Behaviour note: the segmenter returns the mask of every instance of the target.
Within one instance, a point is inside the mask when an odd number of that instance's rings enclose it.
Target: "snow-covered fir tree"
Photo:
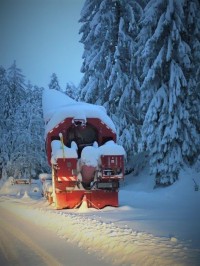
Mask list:
[[[188,43],[190,47],[191,51],[191,67],[188,74],[189,78],[188,86],[189,90],[188,104],[188,108],[190,111],[190,118],[191,120],[195,125],[200,135],[200,78],[200,24],[200,2],[197,0],[189,0],[191,1],[186,1],[184,8],[186,15],[187,35]]]
[[[17,137],[16,131],[18,126],[19,125],[14,123],[16,115],[16,114],[22,103],[25,96],[25,78],[21,71],[22,70],[17,67],[16,61],[14,61],[10,68],[9,68],[7,72],[8,88],[8,93],[7,97],[8,101],[6,104],[6,109],[9,110],[8,115],[6,121],[5,129],[6,133],[5,146],[6,144],[7,155],[6,170],[9,175],[13,175],[14,173],[14,169],[15,159],[17,156],[17,145],[16,141]]]
[[[0,118],[1,128],[4,127],[6,120],[9,115],[10,110],[9,109],[9,97],[10,99],[8,84],[6,71],[4,67],[0,66],[0,95],[1,93],[0,102],[1,103]]]
[[[138,140],[140,136],[140,126],[139,99],[139,82],[137,78],[136,65],[134,55],[136,47],[135,39],[138,32],[138,22],[142,14],[142,8],[136,1],[128,0],[121,0],[118,7],[119,11],[118,16],[119,14],[118,34],[117,43],[114,55],[114,63],[112,67],[110,76],[107,85],[110,92],[107,107],[111,115],[111,116],[117,127],[119,139],[119,143],[125,147],[128,155],[128,159],[132,157],[137,151]]]
[[[76,100],[77,98],[78,100],[78,91],[75,85],[71,83],[67,83],[66,86],[64,93],[70,97],[71,98]]]
[[[27,131],[27,135],[29,136],[29,139],[27,147],[27,160],[29,164],[28,167],[29,175],[35,176],[37,173],[48,171],[49,169],[47,162],[45,147],[44,133],[44,125],[42,107],[42,95],[43,89],[37,86],[29,87],[27,91],[26,106]]]
[[[81,42],[84,44],[83,64],[82,71],[84,75],[80,85],[80,99],[92,103],[100,104],[105,106],[115,123],[116,124],[119,141],[126,149],[129,158],[137,149],[137,139],[139,135],[139,112],[136,111],[139,98],[139,84],[137,80],[134,56],[135,50],[135,38],[137,34],[137,23],[142,12],[141,6],[135,1],[128,0],[102,1],[95,1],[87,0],[82,10],[80,20],[83,24],[80,30],[82,34]],[[127,140],[128,135],[130,137],[128,142]]]
[[[61,90],[57,76],[54,72],[51,76],[51,78],[50,82],[48,86],[49,86],[49,89],[54,89],[60,91],[61,91]]]
[[[141,23],[142,28],[138,37],[138,50],[137,57],[142,81],[141,92],[141,106],[145,116],[142,131],[144,148],[149,149],[151,173],[155,175],[156,180],[156,184],[171,184],[177,180],[181,165],[197,154],[200,142],[199,137],[194,124],[190,118],[190,114],[187,107],[189,91],[188,83],[192,77],[191,72],[192,65],[191,58],[191,49],[189,45],[186,18],[186,12],[184,8],[187,1],[183,0],[150,0],[144,10],[144,14]]]
[[[42,88],[33,87],[31,84],[25,85],[25,78],[20,70],[17,66],[15,61],[7,71],[2,67],[0,67],[0,91],[1,95],[0,102],[1,106],[0,115],[0,176],[5,178],[10,176],[19,177],[34,177],[38,173],[42,171],[47,171],[48,169],[45,150],[44,135],[44,125],[42,115],[42,106],[41,102],[42,92]]]
[[[15,125],[14,127],[16,136],[15,145],[16,145],[15,150],[13,154],[14,168],[14,176],[32,177],[36,177],[38,173],[42,172],[48,169],[47,162],[45,154],[44,131],[44,125],[42,115],[42,88],[34,87],[30,84],[29,84],[26,91],[26,96],[23,100],[22,104],[18,109],[16,113],[14,121]]]
[[[17,67],[16,61],[14,61],[12,65],[9,68],[7,73],[8,79],[8,83],[10,96],[11,102],[10,110],[11,114],[14,114],[15,112],[19,105],[20,107],[21,102],[25,95],[25,77],[22,73],[22,70]]]
[[[119,19],[118,12],[118,1],[96,0],[86,0],[83,8],[81,12],[81,16],[80,21],[83,24],[79,32],[82,34],[81,42],[84,46],[83,61],[82,69],[81,70],[84,74],[83,78],[80,85],[80,99],[91,103],[104,104],[107,100],[109,96],[109,92],[107,86],[107,81],[109,78],[111,72],[111,68],[114,62],[114,56],[115,48],[117,40]]]
[[[0,96],[1,94],[0,101],[0,107],[1,105],[0,114],[0,161],[0,179],[5,170],[8,159],[7,144],[7,138],[8,134],[7,129],[8,128],[7,125],[10,121],[9,122],[10,110],[10,96],[9,91],[7,78],[6,74],[6,70],[1,66],[0,67]]]

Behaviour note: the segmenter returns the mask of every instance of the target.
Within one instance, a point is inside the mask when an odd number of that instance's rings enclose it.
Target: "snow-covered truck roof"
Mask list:
[[[68,117],[71,117],[75,119],[83,119],[87,121],[87,118],[98,118],[108,126],[112,131],[116,133],[116,129],[114,124],[110,118],[107,114],[105,108],[101,106],[90,104],[82,102],[78,102],[74,100],[65,94],[59,91],[52,89],[45,89],[43,92],[42,104],[43,106],[43,115],[45,122],[45,133],[46,135],[55,127],[61,122]]]

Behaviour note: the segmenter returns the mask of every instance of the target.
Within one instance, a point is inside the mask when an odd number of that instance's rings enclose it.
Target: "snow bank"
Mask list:
[[[119,194],[120,206],[128,205],[132,207],[133,211],[127,212],[124,216],[123,220],[129,220],[131,221],[126,223],[130,226],[134,220],[134,228],[138,230],[143,230],[158,236],[171,236],[189,241],[192,245],[200,248],[200,210],[199,206],[200,198],[200,190],[195,192],[195,186],[193,178],[199,186],[200,184],[200,174],[193,169],[185,167],[185,169],[180,172],[179,180],[169,187],[153,189],[155,183],[153,177],[149,175],[148,168],[146,169],[137,176],[130,175],[125,177],[125,183],[121,188]]]
[[[10,193],[14,190],[12,188],[14,187],[12,186],[14,178],[13,177],[9,177],[6,181],[2,182],[1,181],[0,194],[5,194]]]
[[[22,198],[23,199],[30,199],[29,195],[28,194],[27,190],[26,190]]]
[[[13,181],[13,177],[9,177],[2,185],[0,189],[0,195],[10,195],[14,197],[22,197],[26,198],[30,195],[34,197],[41,197],[41,193],[42,187],[40,180],[33,180],[32,179],[31,184],[14,184]]]

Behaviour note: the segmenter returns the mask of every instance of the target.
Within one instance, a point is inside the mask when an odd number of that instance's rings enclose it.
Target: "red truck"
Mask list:
[[[52,169],[52,189],[48,198],[50,202],[54,202],[56,209],[70,208],[78,208],[81,204],[84,198],[87,202],[87,206],[99,209],[109,206],[119,207],[118,198],[119,182],[124,179],[124,162],[125,152],[122,146],[116,144],[116,131],[113,123],[106,113],[105,109],[100,106],[75,101],[63,93],[58,91],[49,89],[44,91],[43,96],[43,111],[45,123],[46,152],[49,164]]]

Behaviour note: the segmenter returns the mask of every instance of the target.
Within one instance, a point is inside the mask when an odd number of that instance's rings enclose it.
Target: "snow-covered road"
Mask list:
[[[107,265],[106,262],[101,261],[93,255],[87,253],[71,243],[69,243],[64,239],[59,237],[54,231],[46,229],[45,227],[32,222],[31,219],[24,219],[23,215],[20,215],[13,211],[11,205],[10,206],[9,210],[0,206],[0,214],[1,212],[0,221],[0,264],[4,266],[18,265],[20,266],[33,265],[42,266],[46,265],[53,266],[58,266],[65,265],[69,266],[80,265],[91,266],[96,265],[98,266]],[[17,207],[16,201],[15,203],[12,207]],[[4,202],[5,206],[6,202]]]
[[[107,207],[101,210],[91,209],[87,209],[83,205],[78,209],[57,211],[41,196],[40,186],[38,182],[31,185],[21,185],[11,186],[9,180],[3,185],[0,191],[0,207],[12,213],[13,217],[18,217],[26,222],[29,232],[33,232],[31,236],[39,235],[43,240],[43,246],[36,241],[34,245],[39,246],[40,254],[37,248],[34,251],[34,260],[45,258],[44,251],[55,259],[61,262],[60,266],[71,265],[64,260],[60,261],[68,250],[76,250],[77,258],[81,258],[81,262],[76,265],[84,265],[84,258],[88,265],[90,265],[88,261],[93,257],[96,261],[93,265],[98,265],[141,266],[167,266],[171,265],[182,266],[200,266],[200,211],[199,207],[200,197],[200,191],[194,191],[193,177],[199,185],[200,183],[200,175],[191,169],[186,169],[182,174],[180,181],[167,188],[153,190],[153,181],[146,172],[137,177],[133,176],[126,177],[126,183],[121,186],[119,196],[120,208],[115,208]],[[11,243],[10,237],[7,241],[6,234],[9,237],[11,231],[8,226],[8,230],[2,232],[1,253],[6,257],[3,249],[3,245]],[[56,243],[59,248],[54,254],[51,249],[46,251],[46,245],[48,248],[51,242]],[[43,234],[47,230],[55,235],[55,240],[50,241]],[[24,240],[25,250],[32,244],[27,245],[26,236],[31,235],[27,233],[22,234]],[[4,227],[7,221],[2,221],[0,229]],[[11,249],[8,256],[14,256]],[[37,227],[32,231],[33,225]],[[3,212],[1,210],[1,222]],[[35,239],[30,237],[32,242]],[[51,257],[46,257],[51,261]],[[59,244],[61,240],[63,244]],[[70,255],[74,253],[70,251]],[[45,265],[53,265],[48,263]]]
[[[19,219],[15,214],[11,213],[0,207],[1,216],[0,221],[0,245],[1,249],[0,250],[1,254],[0,256],[2,265],[46,265],[44,264],[51,265],[59,265],[58,261],[51,256],[48,252],[41,248],[41,245],[37,244],[40,242],[41,238],[38,239],[37,243],[34,241],[36,236],[40,233],[40,236],[43,237],[45,232],[39,232],[38,233],[38,228],[36,228],[29,223],[28,224],[23,221],[23,219]],[[46,234],[45,237],[49,235]]]
[[[12,220],[12,225],[9,225],[7,231],[14,232],[14,237],[18,237],[21,242],[20,231],[21,230],[22,241],[25,246],[25,250],[30,247],[33,249],[30,258],[45,263],[40,265],[99,265],[133,265],[139,266],[144,265],[152,266],[159,265],[181,265],[191,265],[195,266],[199,265],[198,256],[199,250],[192,250],[174,237],[168,238],[155,236],[144,232],[134,231],[126,225],[120,227],[114,222],[106,222],[100,219],[103,212],[96,211],[90,212],[90,217],[80,210],[69,210],[57,211],[47,206],[45,201],[31,199],[26,193],[25,196],[20,198],[4,196],[0,198],[0,206],[12,213],[13,217],[19,217],[24,220],[24,227],[22,223],[21,229],[12,230],[16,219]],[[95,264],[90,264],[90,260],[95,254],[96,260]],[[52,233],[58,235],[60,239],[56,238],[49,240]],[[81,261],[81,264],[72,260],[75,259]],[[38,240],[42,238],[43,244]],[[112,209],[108,212],[112,215]],[[6,226],[6,220],[2,223]],[[70,256],[66,255],[69,250]],[[47,233],[47,228],[51,233]],[[84,264],[84,258],[87,263]],[[86,252],[89,254],[87,258]],[[56,260],[52,264],[52,260]],[[73,248],[69,244],[75,247]]]

